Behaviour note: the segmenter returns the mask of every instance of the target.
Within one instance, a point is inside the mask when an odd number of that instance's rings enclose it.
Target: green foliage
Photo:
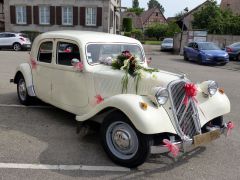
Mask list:
[[[165,37],[173,37],[174,35],[175,34],[181,32],[181,30],[177,24],[173,21],[172,21],[168,23],[167,31],[165,35]]]
[[[143,34],[142,30],[138,29],[133,29],[131,33],[132,36],[137,39],[140,40],[143,38]]]
[[[124,36],[131,37],[131,32],[124,32]]]
[[[138,17],[144,10],[144,8],[128,8],[127,11],[130,12],[134,12]]]
[[[168,25],[164,24],[155,24],[146,29],[144,33],[145,33],[145,35],[151,38],[151,37],[155,37],[158,40],[160,40],[160,37],[164,37],[166,34]]]
[[[139,1],[137,0],[133,0],[132,8],[139,8]]]
[[[40,34],[41,34],[41,32],[35,31],[21,31],[21,33],[23,33],[27,35],[31,41],[32,43],[36,37]]]
[[[148,9],[151,9],[156,7],[160,8],[161,12],[164,13],[165,11],[164,7],[156,0],[149,0],[148,4],[147,2],[148,6]]]
[[[226,10],[226,11],[220,9],[220,8],[215,1],[211,1],[207,6],[200,11],[195,13],[194,16],[194,20],[192,23],[194,29],[204,29],[208,30],[208,33],[215,34],[225,34],[240,35],[240,16],[238,15],[234,15],[230,10]]]
[[[130,18],[123,18],[123,31],[127,32],[131,32],[132,30],[132,19]]]

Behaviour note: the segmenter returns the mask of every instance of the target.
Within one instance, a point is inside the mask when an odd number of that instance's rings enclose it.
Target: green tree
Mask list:
[[[139,8],[139,1],[137,0],[133,0],[132,8]]]
[[[158,40],[160,40],[161,37],[165,37],[167,32],[168,25],[166,24],[155,24],[149,27],[145,30],[144,34],[149,37],[154,37]]]
[[[144,8],[128,8],[127,11],[130,12],[134,12],[138,17],[144,10]]]
[[[137,39],[140,40],[143,38],[143,34],[142,30],[138,29],[133,29],[131,33],[132,36]]]
[[[132,30],[132,19],[130,18],[123,18],[123,31],[126,32],[131,32]]]
[[[169,22],[167,26],[167,30],[165,36],[168,37],[173,37],[174,35],[175,34],[181,32],[181,30],[177,24],[175,23],[177,22],[172,21],[170,22]]]
[[[162,13],[166,12],[165,11],[164,7],[156,0],[149,0],[148,4],[147,2],[148,6],[148,9],[151,9],[157,7],[161,10]]]

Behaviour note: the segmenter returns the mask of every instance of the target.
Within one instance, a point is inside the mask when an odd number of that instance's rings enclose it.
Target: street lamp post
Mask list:
[[[182,23],[181,33],[180,44],[179,53],[181,53],[182,43],[183,34],[184,28],[184,22],[185,14],[189,11],[187,6],[184,10],[184,13]]]

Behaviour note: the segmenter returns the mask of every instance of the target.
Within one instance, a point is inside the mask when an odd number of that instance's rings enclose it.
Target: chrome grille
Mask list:
[[[189,136],[190,138],[199,133],[198,126],[198,117],[195,104],[193,101],[194,100],[189,99],[188,106],[186,107],[183,102],[184,100],[185,95],[185,91],[184,86],[186,83],[185,81],[179,81],[177,82],[173,82],[170,86],[170,92],[172,101],[173,109],[176,114],[175,119],[176,117],[177,124],[179,125],[181,132],[185,135]]]

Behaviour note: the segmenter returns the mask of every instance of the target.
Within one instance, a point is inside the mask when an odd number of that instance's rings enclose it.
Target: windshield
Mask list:
[[[220,50],[220,49],[216,44],[212,43],[199,43],[199,48],[202,50]]]
[[[168,40],[164,40],[163,43],[173,43],[173,40],[169,39]]]
[[[89,64],[92,64],[99,63],[107,59],[109,60],[109,59],[113,60],[117,58],[117,56],[121,54],[124,51],[128,51],[133,55],[140,61],[142,62],[143,60],[143,54],[141,49],[138,45],[132,44],[89,44],[87,47],[87,59]]]

